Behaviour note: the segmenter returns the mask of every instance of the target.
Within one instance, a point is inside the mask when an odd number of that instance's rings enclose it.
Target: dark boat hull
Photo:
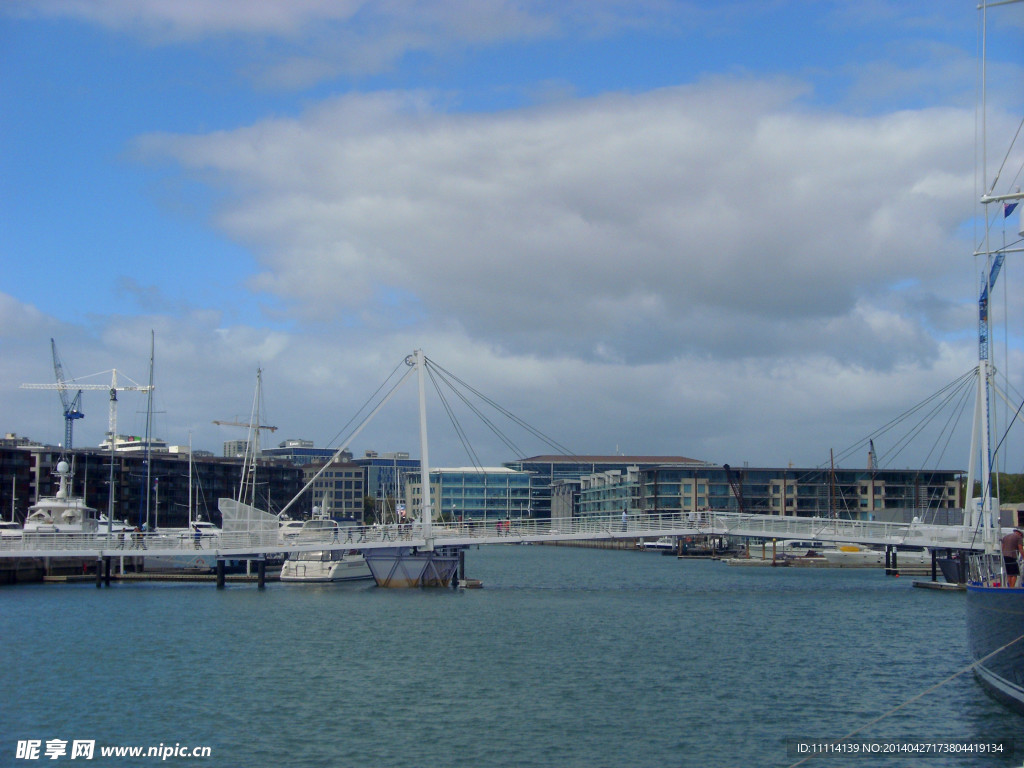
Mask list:
[[[969,584],[967,588],[967,629],[969,650],[974,661],[983,660],[975,668],[975,676],[991,695],[1008,706],[1024,715],[1024,639],[1020,639],[1024,634],[1024,589],[1010,589]],[[985,657],[1008,645],[990,658]]]

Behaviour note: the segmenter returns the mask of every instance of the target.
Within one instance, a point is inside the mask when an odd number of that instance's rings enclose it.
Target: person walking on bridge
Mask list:
[[[1002,538],[1001,545],[1007,577],[1007,588],[1015,588],[1019,573],[1018,554],[1024,558],[1024,533],[1018,528],[1014,528],[1012,532]]]

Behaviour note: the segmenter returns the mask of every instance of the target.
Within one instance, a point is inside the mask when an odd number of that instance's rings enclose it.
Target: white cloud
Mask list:
[[[619,0],[592,0],[560,3],[554,7],[531,0],[461,0],[438,3],[427,0],[230,0],[9,0],[3,10],[10,14],[72,18],[148,39],[155,44],[193,43],[210,39],[263,39],[267,44],[256,51],[246,71],[267,86],[290,89],[303,87],[341,74],[358,75],[388,71],[408,53],[449,54],[480,45],[553,37],[569,28],[593,35],[609,34],[621,29],[652,25],[679,14],[655,2],[623,2]]]
[[[149,136],[139,143],[147,155],[167,156],[231,194],[217,218],[228,233],[257,251],[263,269],[252,287],[281,297],[306,320],[342,318],[376,327],[396,327],[406,315],[449,324],[512,351],[625,360],[666,360],[686,352],[736,356],[862,348],[859,363],[885,367],[889,358],[930,353],[917,317],[902,318],[916,327],[882,335],[866,319],[894,299],[885,288],[913,277],[927,283],[939,253],[970,248],[953,238],[971,194],[970,150],[973,120],[971,113],[937,109],[861,118],[808,112],[795,105],[802,88],[791,81],[713,80],[635,96],[617,95],[491,115],[447,114],[422,93],[350,95],[323,103],[297,119],[278,119],[208,136]]]
[[[874,106],[862,116],[810,107],[818,97],[802,79],[721,77],[656,91],[572,99],[595,85],[554,80],[560,96],[530,109],[485,114],[452,110],[464,94],[428,92],[353,93],[309,104],[305,111],[207,135],[152,134],[138,140],[141,155],[174,162],[184,175],[221,191],[212,221],[260,265],[246,287],[274,307],[273,330],[233,323],[230,304],[203,309],[172,301],[144,280],[122,279],[119,287],[148,313],[141,317],[97,316],[69,326],[11,298],[0,296],[4,384],[50,378],[48,337],[55,336],[74,374],[115,367],[145,379],[150,328],[156,329],[158,435],[212,449],[238,434],[213,427],[211,420],[247,417],[257,365],[263,366],[268,420],[282,428],[274,438],[305,437],[326,445],[401,358],[416,347],[575,451],[679,454],[732,463],[819,463],[954,378],[973,364],[975,291],[966,222],[973,196],[973,112],[950,108],[879,112],[884,89],[858,90],[868,76],[896,96],[964,75],[960,58],[933,70],[934,52],[899,71],[875,48],[878,63],[849,72],[852,98]],[[411,51],[428,51],[429,66],[478,46],[556,36],[573,26],[573,41],[665,17],[678,26],[693,23],[691,6],[503,3],[277,2],[40,2],[15,5],[21,12],[71,15],[163,43],[228,38],[246,43],[223,58],[269,82],[294,87],[342,73],[380,72]],[[354,447],[417,452],[410,398],[400,399]],[[21,392],[9,426],[39,439],[59,440],[62,428],[55,396]],[[441,463],[467,462],[439,411],[431,416],[432,454]],[[106,425],[106,402],[90,397],[80,429],[86,444],[98,442]],[[483,432],[485,463],[510,459],[510,451]],[[121,417],[126,430],[138,431],[140,406],[126,398]],[[1005,276],[1012,301],[1024,295],[1012,270]],[[758,11],[759,5],[736,3],[721,12]],[[527,453],[548,448],[522,440]]]

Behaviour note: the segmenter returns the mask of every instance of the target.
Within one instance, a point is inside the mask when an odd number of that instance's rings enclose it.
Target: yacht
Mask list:
[[[886,552],[881,549],[877,549],[858,544],[842,543],[834,547],[822,550],[821,553],[831,565],[838,567],[857,567],[886,566]],[[897,565],[904,567],[923,567],[931,565],[931,553],[924,548],[897,546],[896,551]]]
[[[279,528],[279,536],[282,543],[294,540],[301,532],[305,521],[299,520],[281,520]]]
[[[101,527],[97,510],[86,505],[83,498],[71,496],[71,481],[72,471],[68,462],[62,459],[56,466],[55,473],[59,478],[59,485],[56,495],[51,497],[43,497],[29,507],[23,529],[24,533],[105,533],[107,529],[106,525]]]
[[[291,553],[282,566],[279,579],[286,582],[332,582],[365,580],[374,578],[364,557],[358,550],[341,547],[339,543],[350,538],[337,522],[325,515],[319,514],[303,522],[299,531],[288,540],[295,543],[316,542],[336,545],[335,548]]]
[[[654,541],[645,541],[643,540],[639,542],[639,548],[648,551],[673,551],[676,547],[675,537],[667,536],[661,537]]]

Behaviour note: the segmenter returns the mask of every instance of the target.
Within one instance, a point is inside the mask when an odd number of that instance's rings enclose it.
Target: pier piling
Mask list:
[[[225,563],[223,559],[218,558],[216,566],[216,585],[217,589],[225,589]]]

